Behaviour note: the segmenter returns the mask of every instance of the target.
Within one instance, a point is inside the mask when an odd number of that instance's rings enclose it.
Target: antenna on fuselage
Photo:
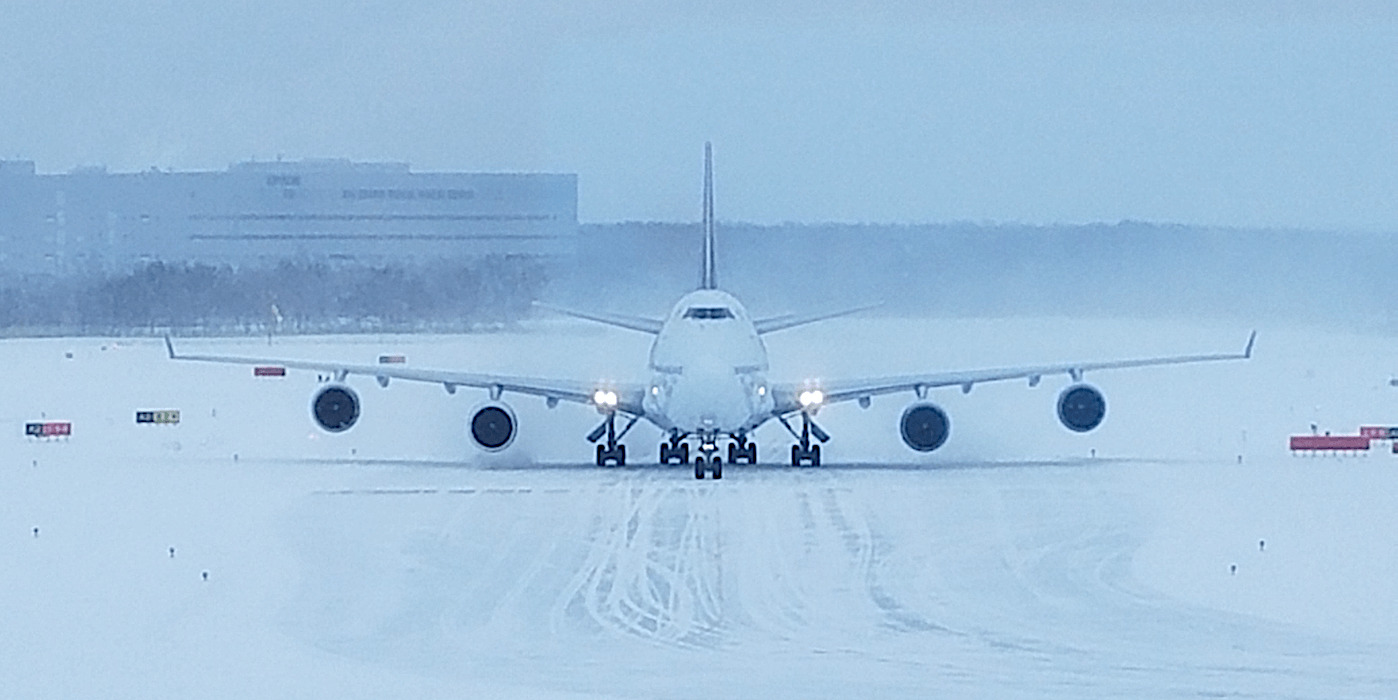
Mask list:
[[[712,147],[710,142],[705,142],[705,149],[704,188],[703,200],[704,256],[700,289],[717,289],[715,250],[715,228],[713,198],[713,184]]]

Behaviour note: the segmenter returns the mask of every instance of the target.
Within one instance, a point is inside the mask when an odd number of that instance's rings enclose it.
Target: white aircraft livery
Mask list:
[[[752,436],[757,427],[775,419],[794,439],[789,458],[793,466],[821,464],[821,445],[831,438],[813,419],[824,405],[853,400],[867,408],[872,396],[909,391],[916,397],[900,417],[900,433],[908,448],[928,453],[945,444],[951,428],[947,413],[926,398],[930,388],[958,386],[967,393],[978,383],[1025,379],[1034,387],[1044,375],[1068,374],[1074,382],[1059,395],[1056,412],[1066,429],[1085,433],[1100,425],[1107,411],[1101,391],[1082,381],[1085,371],[1246,359],[1251,358],[1255,330],[1241,353],[1180,356],[933,373],[889,377],[785,383],[768,382],[768,358],[763,335],[852,313],[865,309],[754,319],[735,297],[719,289],[717,280],[711,146],[706,143],[703,206],[704,247],[699,289],[682,296],[664,320],[571,310],[539,304],[556,312],[652,335],[648,382],[641,384],[553,379],[429,369],[222,356],[178,354],[168,336],[165,340],[170,359],[283,367],[327,373],[334,379],[317,390],[311,404],[312,417],[323,430],[336,434],[352,427],[361,415],[358,395],[344,383],[349,375],[374,376],[383,387],[392,379],[440,384],[451,394],[459,387],[486,389],[491,399],[470,416],[469,433],[476,446],[487,451],[505,450],[515,441],[517,416],[503,398],[506,393],[543,397],[551,408],[561,400],[590,405],[603,415],[603,422],[586,439],[595,444],[597,466],[626,464],[626,446],[619,441],[642,418],[668,435],[659,446],[659,464],[689,464],[694,446],[694,478],[722,478],[722,464],[756,464],[758,452]]]

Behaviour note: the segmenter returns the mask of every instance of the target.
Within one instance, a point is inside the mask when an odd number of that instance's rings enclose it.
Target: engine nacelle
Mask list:
[[[1103,394],[1095,387],[1085,384],[1076,384],[1066,388],[1060,393],[1057,404],[1057,412],[1060,422],[1070,430],[1081,433],[1091,431],[1100,425],[1106,414],[1106,403]]]
[[[930,452],[942,446],[948,438],[950,429],[949,418],[943,410],[934,404],[925,402],[914,404],[905,409],[900,420],[900,433],[905,444],[912,449],[921,452]]]
[[[505,449],[511,445],[517,433],[517,419],[512,409],[506,403],[490,402],[479,407],[473,412],[469,422],[469,431],[472,441],[480,448],[489,452],[497,452]]]
[[[354,426],[360,416],[360,402],[358,396],[350,387],[340,384],[330,384],[321,388],[315,395],[311,405],[312,415],[316,423],[327,432],[336,433],[344,432]]]

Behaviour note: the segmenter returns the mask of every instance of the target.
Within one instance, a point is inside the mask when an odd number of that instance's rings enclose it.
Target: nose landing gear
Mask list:
[[[710,434],[706,435],[700,435],[699,454],[695,459],[694,466],[696,479],[704,479],[706,470],[714,480],[722,479],[722,460],[718,453],[716,441],[717,435]]]
[[[695,479],[704,479],[706,470],[715,480],[722,479],[722,459],[716,454],[707,459],[704,455],[696,456],[694,464]]]
[[[697,433],[691,434],[675,431],[659,447],[660,464],[664,465],[689,463],[690,451],[689,439],[697,440],[696,450],[698,454],[693,459],[695,479],[703,479],[710,476],[714,479],[721,479],[724,460],[720,455],[719,445],[722,435],[718,433]],[[732,464],[742,464],[753,465],[757,464],[757,445],[744,434],[733,434],[727,448],[727,463]]]

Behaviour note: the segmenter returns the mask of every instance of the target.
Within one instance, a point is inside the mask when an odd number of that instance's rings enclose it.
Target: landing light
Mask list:
[[[757,394],[760,396],[765,396],[767,392],[765,385],[757,387]]]
[[[593,401],[598,407],[607,408],[615,408],[618,403],[618,395],[614,391],[598,389],[593,395]]]
[[[825,396],[823,392],[819,390],[807,390],[801,392],[798,398],[800,403],[803,408],[810,409],[817,407],[824,402]]]

